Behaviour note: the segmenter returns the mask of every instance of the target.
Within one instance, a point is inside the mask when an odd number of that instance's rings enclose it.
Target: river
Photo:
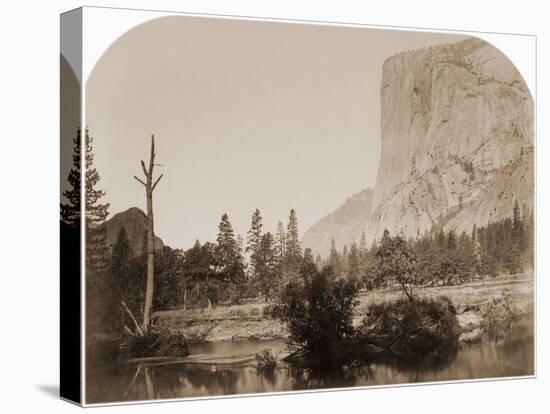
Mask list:
[[[228,395],[361,386],[398,384],[532,375],[534,371],[534,345],[533,324],[531,320],[513,326],[501,339],[484,339],[481,343],[460,346],[456,354],[443,363],[422,363],[404,366],[395,362],[373,362],[357,368],[318,373],[310,370],[298,370],[281,363],[271,372],[257,372],[253,354],[270,347],[275,353],[285,352],[286,347],[282,341],[260,341],[220,342],[192,345],[190,358],[159,365],[95,362],[87,374],[87,403],[98,403]]]

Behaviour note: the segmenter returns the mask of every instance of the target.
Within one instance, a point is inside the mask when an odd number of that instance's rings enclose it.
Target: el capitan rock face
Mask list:
[[[110,249],[115,243],[122,226],[126,230],[131,250],[136,257],[144,251],[144,245],[146,238],[146,233],[147,225],[145,213],[140,209],[136,207],[132,207],[125,211],[116,214],[111,218],[100,225],[106,229],[106,244]],[[163,241],[159,237],[155,237],[154,245],[156,250],[162,249],[164,245]]]
[[[399,53],[386,60],[383,66],[381,90],[381,159],[372,198],[371,214],[364,224],[368,240],[379,239],[386,228],[392,233],[400,233],[407,237],[415,237],[434,228],[443,227],[447,230],[471,231],[473,224],[481,225],[510,216],[514,200],[518,199],[520,205],[532,208],[534,196],[533,147],[533,101],[526,84],[513,64],[498,50],[482,40],[471,38],[461,42]],[[304,235],[304,246],[317,250],[317,245],[308,246],[309,240]]]

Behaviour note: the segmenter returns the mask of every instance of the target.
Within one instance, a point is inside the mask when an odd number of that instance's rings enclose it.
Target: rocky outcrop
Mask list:
[[[367,229],[370,237],[379,238],[384,229],[412,237],[431,229],[434,225],[459,231],[471,229],[474,223],[480,225],[509,216],[515,199],[531,208],[533,201],[533,101],[526,84],[513,64],[498,50],[486,42],[471,38],[458,43],[402,53],[390,58],[384,63],[381,90],[381,112],[382,154],[373,197],[375,207]]]
[[[125,211],[119,213],[100,225],[100,227],[104,228],[106,233],[106,243],[109,248],[112,248],[116,241],[121,228],[124,227],[126,231],[132,253],[136,256],[141,254],[145,248],[147,225],[145,213],[140,209],[136,207],[132,207]],[[156,250],[162,249],[164,245],[163,241],[159,237],[155,237],[154,245]]]
[[[392,233],[400,233],[407,237],[414,237],[435,228],[471,231],[473,224],[481,225],[510,216],[514,201],[518,200],[520,205],[532,208],[534,197],[533,146],[533,100],[523,79],[513,64],[498,50],[482,40],[472,38],[456,43],[400,53],[386,60],[382,70],[381,99],[381,158],[372,199],[371,214],[365,223],[368,240],[379,239],[386,228]]]
[[[334,238],[337,247],[341,249],[345,245],[349,245],[354,242],[359,243],[362,233],[371,215],[371,209],[373,190],[368,188],[350,197],[340,208],[324,217],[305,232],[302,243],[305,248],[311,248],[314,254],[319,254],[324,257],[328,256],[331,246],[331,239]]]

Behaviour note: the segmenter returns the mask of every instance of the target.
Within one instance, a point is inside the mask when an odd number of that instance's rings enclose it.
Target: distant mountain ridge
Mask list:
[[[98,227],[106,229],[106,244],[110,249],[115,244],[119,233],[122,227],[125,227],[131,250],[134,256],[138,256],[145,250],[145,246],[147,222],[146,214],[140,209],[136,207],[132,207],[125,211],[116,214]],[[164,243],[160,238],[155,236],[155,243],[154,241],[155,250],[159,250],[164,247]]]
[[[472,38],[460,42],[399,53],[387,59],[383,65],[381,89],[381,158],[371,202],[364,210],[348,217],[344,225],[348,230],[339,244],[351,244],[355,232],[348,228],[354,224],[366,229],[367,241],[379,239],[385,228],[406,237],[416,237],[434,228],[454,229],[458,232],[470,231],[475,223],[479,226],[510,216],[514,200],[531,210],[534,200],[534,164],[533,99],[522,77],[506,56],[489,44],[479,39]],[[304,234],[303,244],[316,252],[326,252],[325,241],[338,231],[323,218]]]
[[[341,249],[344,244],[350,245],[354,241],[360,243],[361,234],[364,229],[371,215],[371,211],[373,192],[372,188],[367,188],[347,199],[343,205],[333,212],[329,214],[316,223],[306,231],[302,239],[303,247],[310,247],[315,253],[325,257],[329,254],[331,246],[331,239],[334,239],[337,247]]]

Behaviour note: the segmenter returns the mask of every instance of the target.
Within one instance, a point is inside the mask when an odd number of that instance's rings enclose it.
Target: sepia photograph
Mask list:
[[[114,38],[85,77],[69,55],[61,53],[61,241],[65,262],[83,267],[83,277],[66,273],[61,280],[82,291],[84,402],[97,404],[430,383],[534,376],[535,372],[535,252],[534,93],[513,62],[496,46],[476,35],[429,30],[184,15],[175,13],[147,19]],[[115,14],[132,14],[132,10],[111,10]]]

